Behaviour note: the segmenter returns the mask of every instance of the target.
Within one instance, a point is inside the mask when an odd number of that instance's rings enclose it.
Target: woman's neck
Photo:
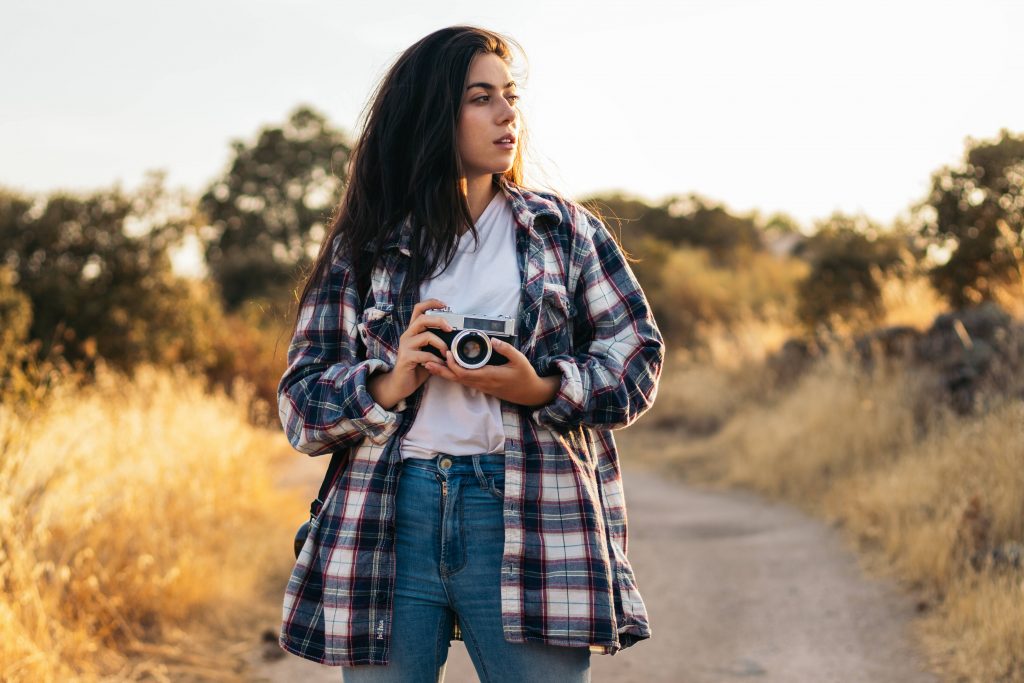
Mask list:
[[[494,183],[490,174],[476,177],[462,179],[462,188],[467,201],[474,224],[500,190]],[[465,228],[460,234],[464,234]]]

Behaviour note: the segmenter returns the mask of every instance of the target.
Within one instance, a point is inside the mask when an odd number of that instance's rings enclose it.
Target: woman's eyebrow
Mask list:
[[[466,89],[468,90],[474,87],[480,87],[486,90],[490,91],[495,89],[495,85],[485,82],[476,82],[468,85]],[[504,88],[516,87],[517,85],[514,81],[510,81],[504,85]]]

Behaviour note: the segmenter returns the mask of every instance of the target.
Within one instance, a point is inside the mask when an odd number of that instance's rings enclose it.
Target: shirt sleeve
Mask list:
[[[343,256],[336,256],[324,277],[303,303],[298,323],[287,353],[287,367],[277,388],[279,418],[289,441],[296,450],[313,456],[355,445],[365,436],[378,444],[385,443],[401,422],[404,399],[391,411],[376,403],[367,388],[367,379],[376,371],[390,371],[393,367],[383,359],[365,358],[365,348],[358,336],[358,316],[362,313],[351,262]]]
[[[561,383],[554,400],[532,411],[533,421],[557,430],[571,429],[581,425],[606,429],[616,429],[628,426],[651,407],[655,399],[665,354],[664,342],[645,295],[619,247],[605,225],[590,212],[580,208],[574,257],[580,259],[579,278],[574,296],[574,353],[553,355],[546,360],[546,374],[561,373]]]

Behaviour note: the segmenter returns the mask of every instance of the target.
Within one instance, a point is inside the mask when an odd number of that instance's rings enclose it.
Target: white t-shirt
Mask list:
[[[499,190],[477,220],[478,246],[468,230],[461,236],[453,261],[441,275],[423,281],[420,287],[420,301],[437,297],[457,313],[517,316],[520,302],[521,279],[516,257],[516,229],[511,207],[503,192]],[[402,440],[400,450],[403,458],[430,458],[440,452],[456,455],[503,452],[505,439],[499,399],[451,380],[432,375],[426,380],[423,396],[414,422]]]

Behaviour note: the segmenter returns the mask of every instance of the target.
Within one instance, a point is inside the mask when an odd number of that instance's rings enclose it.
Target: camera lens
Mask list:
[[[455,337],[452,346],[453,354],[457,362],[464,367],[471,369],[481,367],[487,363],[491,354],[491,347],[488,335],[476,330],[464,330]]]

